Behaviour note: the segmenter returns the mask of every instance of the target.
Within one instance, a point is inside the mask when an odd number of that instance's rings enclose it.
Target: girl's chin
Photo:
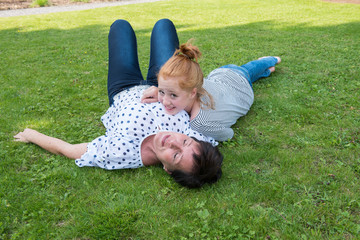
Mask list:
[[[175,115],[180,111],[175,110],[177,109],[167,110],[166,108],[165,112],[170,115]]]
[[[164,107],[166,108],[164,108],[166,113],[169,114],[173,114],[175,112],[175,108],[170,108],[172,109],[168,108]]]

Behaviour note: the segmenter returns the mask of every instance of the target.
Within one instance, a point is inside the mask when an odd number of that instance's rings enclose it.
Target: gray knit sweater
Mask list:
[[[219,141],[225,141],[233,137],[234,133],[233,129],[230,127],[241,117],[247,114],[254,100],[254,94],[252,88],[246,78],[240,73],[228,68],[219,68],[212,71],[204,80],[204,87],[213,97],[215,104],[215,110],[207,109],[202,107],[199,113],[190,123],[192,129],[204,134],[204,135],[212,137]]]

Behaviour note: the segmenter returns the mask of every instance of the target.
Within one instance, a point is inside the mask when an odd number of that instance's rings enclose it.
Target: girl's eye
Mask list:
[[[176,98],[178,96],[174,94],[171,94],[172,99],[173,98]]]
[[[186,143],[186,138],[183,143],[184,146]]]

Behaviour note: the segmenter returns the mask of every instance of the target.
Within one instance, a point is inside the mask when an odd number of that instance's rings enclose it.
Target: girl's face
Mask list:
[[[197,89],[195,87],[191,92],[187,91],[180,88],[179,83],[180,79],[175,77],[171,77],[164,79],[161,75],[158,78],[158,100],[164,105],[166,113],[174,115],[183,110],[187,111],[189,113],[191,112],[191,108],[195,101],[197,93]]]

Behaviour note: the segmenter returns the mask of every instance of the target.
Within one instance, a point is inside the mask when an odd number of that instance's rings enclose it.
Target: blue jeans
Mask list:
[[[276,62],[277,64],[277,59],[274,57],[268,57],[256,60],[247,63],[241,66],[239,66],[232,64],[226,65],[219,68],[229,68],[234,70],[238,72],[242,75],[246,77],[251,86],[256,81],[261,78],[270,76],[271,72],[270,72],[269,68],[275,66]]]
[[[136,37],[133,29],[129,23],[125,20],[117,20],[111,25],[108,38],[109,56],[108,83],[107,87],[108,91],[109,105],[111,106],[113,102],[113,97],[118,93],[133,86],[146,84],[157,86],[157,74],[161,67],[173,54],[179,46],[179,42],[175,26],[169,19],[160,19],[155,25],[152,31],[151,37],[150,56],[149,66],[146,80],[145,82],[140,69],[138,58]]]

